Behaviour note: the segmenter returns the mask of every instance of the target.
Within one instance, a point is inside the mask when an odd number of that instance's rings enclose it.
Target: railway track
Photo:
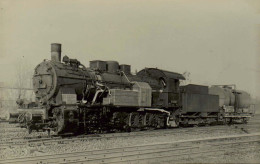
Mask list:
[[[86,141],[97,140],[106,139],[119,138],[138,137],[142,137],[142,136],[146,137],[157,136],[157,137],[165,135],[176,135],[181,134],[183,135],[188,133],[190,135],[211,133],[212,131],[225,134],[227,129],[228,130],[239,131],[239,129],[220,126],[215,126],[211,127],[204,127],[201,129],[193,128],[171,129],[164,129],[152,131],[143,131],[128,133],[117,133],[99,134],[81,135],[83,136],[73,137],[63,138],[59,136],[49,137],[47,135],[43,136],[29,137],[19,137],[15,138],[5,139],[0,140],[0,149],[3,149],[9,147],[13,147],[22,146],[26,145],[31,147],[34,145],[42,145],[59,144],[63,144],[78,141]]]
[[[34,157],[28,157],[5,160],[0,161],[0,163],[134,163],[152,161],[156,159],[170,159],[179,159],[192,156],[204,154],[215,154],[222,153],[227,150],[236,149],[240,147],[248,147],[253,146],[260,143],[260,133],[253,134],[249,134],[221,137],[215,137],[199,139],[186,140],[173,142],[169,142],[153,144],[136,146],[98,150],[77,152],[52,155],[46,155]]]
[[[2,128],[0,131],[0,135],[2,133],[15,132],[27,132],[28,130],[24,128],[16,127],[10,127],[6,128]]]
[[[3,149],[9,147],[13,147],[22,146],[26,145],[31,147],[34,145],[42,145],[59,144],[63,144],[78,141],[87,141],[96,140],[107,139],[118,138],[139,137],[143,137],[141,136],[147,137],[156,136],[171,135],[175,135],[182,134],[180,135],[190,134],[188,135],[203,134],[212,133],[212,131],[217,132],[224,135],[227,131],[239,132],[244,133],[249,133],[247,128],[250,126],[241,126],[237,125],[229,127],[220,125],[218,126],[203,127],[195,128],[191,128],[163,129],[152,131],[143,131],[128,133],[115,133],[99,134],[95,134],[83,135],[75,137],[71,137],[63,138],[59,136],[55,136],[49,137],[46,135],[30,137],[24,137],[6,138],[0,139],[0,149]],[[240,130],[242,129],[243,131]]]
[[[4,120],[0,119],[0,123],[9,123],[9,121],[8,120]]]
[[[30,135],[23,137],[14,137],[6,136],[2,137],[0,133],[0,136],[0,155],[0,159],[6,159],[29,156],[36,156],[48,154],[65,153],[79,151],[92,150],[97,149],[112,148],[117,147],[119,142],[122,147],[123,146],[127,146],[131,145],[131,144],[121,144],[124,143],[133,143],[132,145],[136,145],[152,143],[158,143],[163,141],[167,141],[171,142],[182,139],[182,140],[197,137],[224,136],[236,134],[251,134],[259,131],[259,121],[254,119],[247,124],[237,124],[229,126],[222,125],[208,126],[191,127],[170,129],[164,129],[149,131],[140,131],[128,133],[110,133],[102,134],[84,135],[76,137],[69,137],[63,138],[55,136],[51,138],[47,136],[47,133],[42,133],[43,135],[38,136],[30,134]]]
[[[19,126],[20,125],[16,123],[14,124],[10,124],[7,122],[0,122],[0,128],[11,128]]]

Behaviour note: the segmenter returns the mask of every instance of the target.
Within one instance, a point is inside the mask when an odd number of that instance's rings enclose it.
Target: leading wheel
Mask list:
[[[54,120],[54,128],[53,130],[58,134],[62,133],[63,132],[65,128],[64,113],[62,109],[58,108],[57,108],[53,110]]]

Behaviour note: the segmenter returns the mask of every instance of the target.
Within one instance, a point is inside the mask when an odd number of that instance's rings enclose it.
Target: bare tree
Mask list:
[[[24,98],[29,99],[32,98],[27,96],[29,95],[25,93],[27,93],[29,91],[25,89],[23,88],[32,88],[32,79],[33,71],[27,61],[26,61],[23,56],[23,60],[20,61],[17,65],[16,72],[16,76],[15,87],[19,88],[18,89],[18,92],[16,96],[16,98]],[[32,90],[28,90],[30,91],[29,92],[32,92]]]

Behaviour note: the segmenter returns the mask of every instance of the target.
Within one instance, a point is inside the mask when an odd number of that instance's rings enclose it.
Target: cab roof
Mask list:
[[[156,68],[146,68],[142,70],[137,73],[137,75],[148,76],[155,77],[153,78],[158,78],[162,77],[167,78],[176,79],[185,80],[185,77],[181,74],[177,73],[164,70]]]

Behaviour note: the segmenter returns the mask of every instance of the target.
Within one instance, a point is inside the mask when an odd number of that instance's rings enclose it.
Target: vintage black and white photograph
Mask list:
[[[255,0],[0,0],[0,164],[124,164],[222,163],[260,163],[260,0]]]

